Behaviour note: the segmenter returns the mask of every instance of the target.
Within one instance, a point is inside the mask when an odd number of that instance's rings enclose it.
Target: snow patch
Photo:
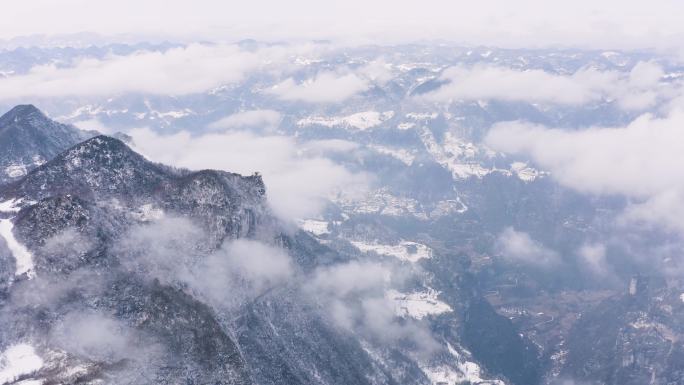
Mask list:
[[[482,370],[479,365],[472,361],[468,361],[464,355],[460,353],[449,343],[447,343],[447,349],[454,359],[454,364],[449,365],[445,364],[432,366],[428,365],[421,365],[420,367],[431,382],[435,384],[458,385],[464,383],[483,385],[506,385],[502,380],[489,380],[482,377]]]
[[[13,199],[1,202],[0,203],[0,212],[9,212],[14,213],[19,212],[21,208],[18,206],[22,203],[22,199]]]
[[[5,168],[5,174],[11,178],[19,178],[26,175],[28,171],[27,166],[24,164],[13,164]]]
[[[326,221],[308,219],[305,220],[298,220],[298,224],[301,229],[305,231],[309,232],[317,236],[325,235],[331,233],[328,227],[329,223]]]
[[[371,244],[357,241],[351,241],[351,243],[362,252],[374,252],[380,255],[394,257],[400,260],[414,263],[422,259],[428,259],[432,257],[432,249],[425,245],[415,242],[403,241],[396,245]]]
[[[141,206],[135,211],[131,213],[131,216],[138,221],[147,222],[162,219],[165,214],[163,210],[159,208],[157,208],[152,204],[146,204]]]
[[[35,352],[34,348],[27,344],[16,344],[6,349],[0,356],[0,384],[12,383],[22,376],[30,374],[40,369],[43,365],[43,361]],[[34,381],[30,382],[23,381],[24,384],[32,384],[43,383]]]
[[[428,217],[421,205],[417,200],[410,198],[396,196],[390,193],[387,189],[383,188],[367,194],[362,197],[352,196],[348,196],[341,194],[331,197],[331,200],[338,204],[344,211],[356,214],[376,214],[396,217],[403,216],[412,216],[420,220],[427,220]]]
[[[129,112],[128,108],[118,109],[106,109],[102,106],[98,106],[90,104],[79,107],[71,113],[67,115],[62,116],[55,118],[58,120],[74,120],[85,116],[90,117],[95,117],[99,115],[105,115],[109,117],[116,115],[125,114]]]
[[[186,109],[175,111],[168,111],[164,112],[156,111],[152,111],[151,114],[153,114],[160,118],[166,118],[179,119],[193,114],[192,110],[186,108]]]
[[[0,236],[4,238],[7,245],[16,261],[16,271],[15,275],[20,276],[18,275],[26,274],[30,280],[35,276],[33,260],[32,254],[30,252],[27,248],[18,242],[13,233],[14,224],[11,219],[0,219]]]
[[[413,120],[420,121],[436,119],[438,117],[438,113],[421,113],[411,112],[413,113],[408,113],[407,112],[406,117]]]
[[[451,172],[454,179],[466,179],[470,177],[482,178],[494,170],[482,166],[476,158],[482,151],[472,143],[466,142],[447,132],[444,137],[443,144],[439,144],[432,133],[428,128],[424,128],[420,134],[421,139],[426,149],[433,157],[435,161]],[[491,155],[487,152],[486,155]]]
[[[150,119],[154,119],[157,118],[162,119],[169,118],[173,119],[177,119],[188,116],[195,113],[191,110],[187,108],[182,110],[178,110],[164,111],[165,112],[155,110],[152,106],[149,100],[145,100],[144,103],[149,112],[146,116]],[[143,114],[143,118],[145,117]]]
[[[19,178],[24,176],[28,173],[30,169],[40,166],[47,162],[39,155],[35,155],[31,157],[31,162],[27,164],[19,163],[11,164],[5,168],[5,174],[11,178]]]
[[[438,299],[439,292],[429,287],[426,292],[415,292],[407,294],[391,289],[386,292],[386,298],[394,302],[395,314],[401,317],[411,317],[419,320],[431,315],[437,315],[454,311],[451,307]]]
[[[510,168],[513,173],[521,180],[527,182],[531,182],[535,180],[543,174],[534,168],[528,167],[526,163],[520,162],[513,162]]]
[[[466,212],[468,210],[468,206],[458,197],[454,199],[439,201],[431,212],[430,215],[431,218],[439,218],[455,213],[461,214]]]
[[[365,111],[342,117],[309,117],[301,119],[297,122],[298,127],[302,127],[314,125],[327,127],[348,126],[363,131],[377,126],[390,119],[395,115],[393,111],[378,112],[376,111]]]
[[[460,385],[458,384],[467,383],[483,385],[505,385],[503,381],[499,380],[487,380],[482,377],[482,371],[479,365],[475,362],[469,361],[454,348],[451,344],[447,343],[447,348],[449,352],[455,360],[455,366],[448,365],[430,366],[424,365],[420,367],[433,384]]]
[[[368,147],[373,150],[379,153],[384,155],[388,155],[397,159],[404,163],[405,165],[410,166],[412,165],[415,159],[415,155],[408,151],[404,149],[399,149],[376,145],[369,145]]]

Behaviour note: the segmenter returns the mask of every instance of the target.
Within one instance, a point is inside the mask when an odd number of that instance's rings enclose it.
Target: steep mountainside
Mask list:
[[[324,246],[302,231],[293,231],[270,214],[262,178],[209,170],[195,172],[174,169],[150,162],[117,139],[99,135],[69,149],[14,182],[0,188],[0,253],[3,268],[0,272],[0,325],[0,347],[11,364],[11,352],[18,349],[40,365],[3,374],[2,381],[29,380],[63,383],[121,383],[306,384],[429,384],[440,378],[481,380],[485,374],[460,345],[460,337],[446,329],[435,328],[445,335],[419,355],[413,333],[424,333],[428,324],[389,315],[387,327],[397,328],[398,337],[390,343],[365,331],[342,328],[334,320],[339,315],[328,306],[342,302],[352,310],[369,306],[368,299],[344,296],[334,291],[324,295],[311,288],[314,281],[319,289],[334,285],[334,266],[342,265],[342,270],[359,263]],[[442,323],[458,323],[459,313],[445,314]],[[454,295],[452,304],[457,307],[462,298]],[[343,285],[359,285],[352,279]],[[282,265],[282,257],[293,262]]]
[[[0,117],[0,184],[15,180],[27,174],[27,172],[51,159],[59,153],[91,136],[91,134],[78,129],[72,126],[58,123],[46,117],[42,112],[32,105],[18,105]]]
[[[2,255],[4,261],[20,261],[26,269],[3,277],[4,305],[0,311],[3,327],[0,340],[4,348],[19,341],[30,344],[44,364],[29,377],[58,383],[150,383],[173,382],[247,384],[251,382],[246,366],[234,341],[220,324],[211,308],[181,289],[131,270],[120,248],[130,229],[165,214],[193,218],[206,232],[202,243],[192,246],[211,251],[222,239],[252,235],[259,218],[268,218],[261,178],[210,171],[193,173],[168,169],[148,162],[116,139],[100,136],[75,146],[2,190],[4,216],[3,223],[10,231],[2,233],[6,243],[12,243]]]

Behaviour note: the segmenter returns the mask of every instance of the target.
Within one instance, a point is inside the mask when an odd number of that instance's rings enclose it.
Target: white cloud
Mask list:
[[[356,71],[357,73],[373,82],[381,85],[386,83],[393,78],[392,68],[391,65],[386,62],[383,58],[380,58],[372,61],[363,66]]]
[[[79,120],[71,124],[83,131],[96,131],[103,134],[111,134],[114,132],[99,120],[100,119],[94,118],[96,119]]]
[[[279,112],[272,110],[249,110],[236,113],[223,118],[209,125],[209,127],[213,129],[223,129],[246,128],[258,127],[270,129],[277,127],[281,120],[281,115]]]
[[[568,105],[577,105],[609,99],[616,99],[622,108],[638,110],[653,107],[661,94],[670,94],[670,88],[660,83],[664,74],[662,69],[657,64],[649,62],[640,62],[628,73],[612,71],[600,71],[593,69],[581,69],[571,75],[561,75],[549,73],[542,70],[519,70],[489,65],[476,65],[471,67],[457,66],[446,69],[438,79],[448,82],[435,90],[420,97],[432,101],[471,100],[497,100]]]
[[[129,270],[157,280],[167,285],[186,284],[199,295],[208,300],[214,305],[226,308],[236,306],[261,294],[266,290],[275,286],[287,283],[295,274],[295,269],[289,256],[284,249],[262,243],[257,241],[244,239],[228,240],[217,250],[207,251],[206,235],[197,225],[185,218],[164,217],[154,221],[133,227],[117,244],[116,251],[123,265]]]
[[[582,259],[590,271],[597,275],[606,275],[609,271],[609,267],[606,258],[606,246],[600,243],[586,243],[578,249],[577,253]]]
[[[351,261],[317,269],[304,285],[304,291],[324,306],[326,316],[330,318],[336,326],[384,343],[395,344],[400,340],[407,340],[415,344],[419,354],[430,354],[439,347],[426,324],[415,320],[405,320],[401,322],[397,320],[394,302],[385,295],[385,291],[393,284],[400,284],[411,272],[398,271],[390,266],[372,262]]]
[[[620,224],[630,224],[635,223],[652,227],[657,226],[661,226],[684,235],[684,191],[681,186],[663,191],[651,196],[643,202],[632,203],[618,219]]]
[[[616,194],[632,198],[633,202],[622,218],[625,222],[636,221],[665,226],[674,230],[684,232],[684,207],[684,151],[684,111],[677,108],[663,118],[645,114],[624,127],[616,128],[591,128],[578,131],[567,131],[559,129],[551,129],[523,122],[508,122],[495,125],[486,137],[486,144],[496,150],[530,157],[538,166],[551,172],[552,177],[564,185],[585,193],[604,195]]]
[[[325,203],[328,196],[343,187],[347,190],[364,189],[368,180],[368,175],[354,173],[322,156],[308,155],[302,151],[302,147],[292,138],[281,136],[258,136],[245,132],[212,133],[201,136],[193,136],[186,132],[169,135],[160,135],[148,129],[135,129],[130,132],[137,150],[155,161],[191,169],[219,169],[247,175],[259,172],[263,175],[267,188],[267,196],[277,214],[285,218],[300,218],[309,217],[318,213]]]
[[[133,346],[136,336],[134,331],[121,322],[103,314],[92,312],[74,312],[67,313],[62,320],[58,321],[51,331],[51,341],[61,348],[70,353],[85,359],[103,362],[116,362],[123,359],[129,359],[136,350]]]
[[[272,87],[267,92],[277,97],[282,100],[291,101],[300,101],[308,103],[339,103],[355,95],[368,89],[369,85],[367,81],[354,74],[340,74],[332,72],[323,72],[302,82],[297,82],[293,78],[289,78]]]
[[[319,270],[310,284],[315,288],[314,291],[318,294],[325,293],[343,298],[352,295],[357,295],[371,291],[380,291],[386,285],[389,280],[391,273],[386,267],[376,263],[352,261],[346,264],[335,265],[329,268],[323,268]]]
[[[237,45],[214,45],[192,44],[188,46],[170,49],[164,52],[148,51],[140,51],[126,56],[110,55],[102,59],[90,58],[79,58],[65,66],[52,64],[34,66],[28,73],[0,78],[0,100],[16,100],[41,97],[90,96],[108,96],[130,93],[180,95],[204,92],[219,86],[240,81],[251,72],[278,65],[278,71],[288,68],[288,58],[299,53],[310,52],[314,46],[306,45],[273,47],[252,51],[241,50]]]
[[[246,301],[250,301],[274,287],[287,284],[295,277],[295,269],[289,256],[284,249],[264,244],[256,241],[239,239],[226,243],[217,251],[202,259],[196,264],[188,268],[188,271],[179,278],[188,283],[191,288],[213,305],[223,309],[229,309],[239,306]]]
[[[316,155],[322,155],[334,153],[340,153],[347,154],[356,150],[361,146],[358,143],[341,139],[325,139],[321,140],[313,140],[305,143],[302,147],[308,153]]]
[[[133,228],[120,240],[115,249],[125,268],[151,279],[157,279],[167,285],[181,284],[220,311],[236,309],[273,288],[286,287],[303,296],[302,300],[311,300],[321,305],[322,316],[330,320],[334,326],[378,340],[383,343],[393,344],[400,340],[410,341],[418,347],[419,353],[429,353],[438,348],[426,323],[411,319],[398,321],[394,301],[384,294],[391,285],[400,284],[415,272],[400,270],[394,266],[371,262],[353,261],[320,267],[309,273],[298,270],[287,251],[278,246],[245,239],[227,240],[219,249],[205,253],[202,249],[204,233],[188,219],[166,217]],[[120,342],[120,333],[116,327],[105,319],[100,326],[85,320],[83,334],[70,330],[64,334],[78,337],[72,350],[83,349],[100,349]],[[101,328],[106,337],[101,343],[92,340],[92,332]]]
[[[40,253],[55,260],[59,260],[62,266],[77,267],[82,263],[82,256],[92,248],[93,242],[85,236],[72,228],[67,229],[48,238],[40,249]]]
[[[524,232],[516,231],[513,227],[508,227],[501,232],[496,242],[497,251],[505,258],[512,261],[521,262],[534,265],[543,266],[547,266],[555,264],[560,261],[560,256],[554,251],[546,247],[539,242],[531,238],[530,235]]]
[[[236,240],[223,247],[227,262],[231,265],[238,276],[255,284],[260,287],[276,285],[285,281],[294,274],[293,266],[289,257],[283,249],[270,246],[255,241],[247,240]]]
[[[494,149],[508,153],[528,155],[540,166],[551,171],[553,176],[563,184],[584,192],[600,194],[622,194],[633,197],[647,197],[672,188],[681,186],[684,180],[684,168],[680,167],[684,159],[684,112],[678,111],[665,118],[657,118],[651,115],[643,115],[625,127],[619,128],[593,128],[577,131],[567,131],[559,129],[547,129],[541,126],[520,122],[508,122],[495,125],[486,137],[486,143]]]

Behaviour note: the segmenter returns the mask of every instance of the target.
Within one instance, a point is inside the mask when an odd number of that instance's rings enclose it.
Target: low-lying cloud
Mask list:
[[[515,262],[521,262],[527,264],[545,267],[551,266],[559,263],[561,259],[559,254],[535,240],[527,233],[518,231],[511,227],[508,227],[501,232],[496,242],[495,246],[498,252],[506,259]]]
[[[123,266],[128,270],[171,286],[181,283],[190,287],[196,294],[209,301],[212,305],[225,309],[230,309],[261,294],[270,288],[287,283],[295,274],[295,269],[289,256],[285,250],[253,240],[242,239],[227,241],[215,251],[207,247],[206,235],[200,227],[187,219],[167,216],[148,223],[135,226],[118,242],[116,249]]]
[[[364,174],[354,173],[342,166],[323,156],[313,154],[309,155],[300,150],[304,148],[292,138],[278,135],[258,136],[248,132],[234,131],[193,136],[185,131],[171,135],[160,135],[148,129],[137,129],[130,132],[132,136],[137,150],[155,161],[196,170],[203,169],[219,169],[249,175],[259,171],[264,177],[268,198],[274,210],[280,217],[289,219],[306,217],[318,214],[331,194],[344,187],[345,191],[364,190],[370,176]]]
[[[289,255],[282,249],[251,240],[235,240],[225,245],[220,249],[200,261],[189,269],[189,274],[183,277],[198,293],[209,300],[212,304],[221,308],[230,308],[238,305],[243,301],[252,299],[262,294],[269,289],[278,286],[287,284],[295,275],[295,269]]]
[[[69,63],[39,65],[30,69],[27,73],[0,78],[0,100],[18,100],[36,98],[75,97],[101,97],[133,93],[163,95],[182,95],[205,92],[223,85],[239,82],[254,71],[269,69],[273,71],[287,71],[290,56],[302,53],[310,53],[315,49],[312,45],[269,47],[256,50],[245,50],[236,45],[218,45],[193,44],[169,49],[165,51],[141,51],[126,55],[110,55],[103,58],[81,57]]]
[[[75,311],[67,314],[52,327],[50,338],[51,342],[62,349],[83,359],[111,363],[130,358],[136,338],[135,331],[121,321],[93,311],[85,312]]]
[[[421,96],[422,99],[438,102],[457,100],[496,100],[565,105],[578,105],[605,100],[616,100],[620,107],[629,110],[641,110],[653,107],[660,98],[671,95],[671,87],[661,83],[664,73],[660,66],[651,62],[640,62],[630,72],[602,71],[590,68],[581,69],[570,75],[553,74],[542,70],[520,70],[494,65],[457,66],[446,69],[438,79],[447,83],[435,90]]]
[[[624,127],[597,127],[574,131],[548,128],[524,122],[508,122],[495,125],[486,137],[485,144],[498,151],[529,157],[540,167],[551,172],[551,176],[563,185],[585,193],[600,195],[621,195],[631,199],[631,204],[621,219],[626,221],[660,225],[684,233],[684,196],[684,170],[681,166],[684,161],[684,110],[675,107],[670,113],[662,117],[645,114]]]
[[[425,323],[412,319],[398,320],[394,303],[386,295],[386,291],[393,286],[403,284],[402,280],[411,274],[386,265],[374,262],[350,261],[350,262],[318,268],[304,284],[304,292],[322,305],[326,316],[338,327],[385,344],[395,345],[401,341],[414,344],[417,353],[429,355],[438,349],[439,345],[433,337],[430,330]]]
[[[604,276],[610,273],[610,267],[606,258],[606,245],[599,243],[585,243],[578,249],[577,253],[589,271],[594,274],[600,276]]]
[[[230,115],[210,124],[209,128],[217,130],[222,129],[235,129],[252,128],[254,127],[272,129],[277,127],[282,118],[279,112],[272,110],[250,110],[240,112]]]
[[[355,95],[368,89],[369,85],[368,81],[352,73],[340,74],[333,72],[322,72],[313,77],[300,82],[292,78],[289,78],[277,84],[267,91],[281,100],[310,103],[338,103],[346,100]]]

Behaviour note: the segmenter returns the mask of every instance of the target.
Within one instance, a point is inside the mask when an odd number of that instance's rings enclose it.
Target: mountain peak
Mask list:
[[[68,151],[73,152],[95,151],[99,152],[104,151],[113,151],[117,152],[121,151],[128,152],[133,152],[124,142],[119,139],[105,135],[97,135],[78,144]]]
[[[16,180],[61,152],[93,135],[80,130],[75,127],[57,122],[52,120],[32,104],[16,106],[0,117],[0,185],[9,182]]]
[[[16,106],[10,110],[10,113],[13,112],[20,114],[26,114],[35,113],[37,112],[42,114],[42,110],[41,112],[35,105],[31,104],[21,104]]]
[[[92,167],[114,169],[122,167],[132,162],[138,164],[143,164],[150,163],[142,156],[131,149],[121,140],[105,135],[98,135],[75,145],[57,158],[62,158],[73,165],[81,165],[82,162],[87,162]]]
[[[14,107],[9,111],[0,117],[0,126],[4,126],[12,123],[16,123],[28,120],[40,119],[44,120],[48,120],[47,116],[40,110],[32,104],[27,104],[23,105],[18,105]]]

